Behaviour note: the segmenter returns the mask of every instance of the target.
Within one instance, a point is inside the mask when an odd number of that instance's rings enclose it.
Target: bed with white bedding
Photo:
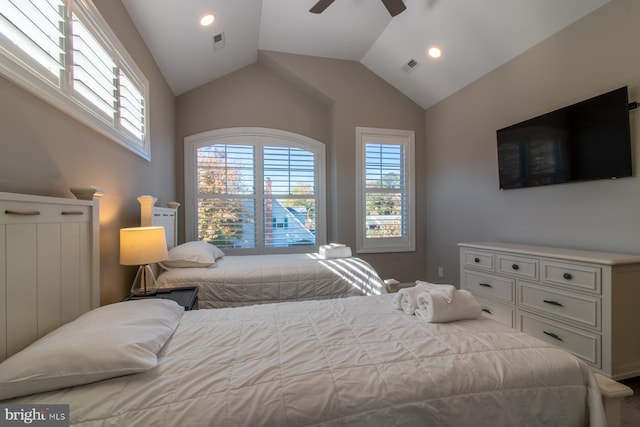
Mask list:
[[[325,257],[317,253],[264,255],[227,255],[215,246],[201,241],[187,242],[177,246],[177,202],[170,202],[167,207],[155,206],[157,199],[151,196],[141,196],[137,198],[140,205],[141,226],[164,226],[167,239],[170,262],[159,263],[163,266],[157,281],[160,288],[195,286],[199,287],[198,300],[199,308],[221,308],[281,302],[373,295],[386,293],[386,287],[374,268],[363,259],[351,256],[351,250],[347,247],[331,248]]]
[[[89,311],[88,305],[61,305],[60,327],[42,338],[42,323],[57,301],[80,300],[97,289],[93,280],[80,280],[75,291],[55,280],[38,280],[38,295],[48,296],[44,304],[26,304],[18,291],[33,279],[28,268],[22,269],[26,279],[6,281],[6,299],[0,299],[0,339],[0,360],[10,357],[0,364],[0,404],[12,403],[33,414],[34,404],[44,404],[45,411],[55,403],[70,405],[72,426],[94,426],[319,425],[422,425],[576,425],[605,426],[598,391],[602,395],[609,427],[620,426],[620,401],[632,390],[596,373],[599,391],[584,364],[565,352],[487,319],[434,324],[390,307],[394,295],[286,303],[186,312],[171,300],[151,299],[112,304]],[[62,271],[71,262],[88,271],[99,271],[99,259],[91,249],[49,259]],[[26,211],[48,210],[51,203],[67,205],[69,200],[5,194],[7,201],[35,203]],[[21,265],[40,269],[40,251],[21,252]],[[8,253],[24,246],[10,244],[9,232],[13,225],[5,225],[0,236]],[[98,243],[97,201],[90,216],[93,247]],[[40,216],[21,216],[17,228],[41,223]],[[64,226],[59,237],[68,240],[74,235]],[[30,346],[18,353],[17,342]],[[5,211],[20,210],[15,206],[5,206]]]
[[[384,283],[370,264],[356,257],[325,259],[316,254],[281,254],[270,255],[225,256],[217,259],[213,265],[207,268],[172,268],[161,273],[158,278],[158,287],[167,288],[189,286],[198,286],[198,291],[199,308],[220,308],[290,301],[298,301],[381,294],[386,292]]]
[[[430,323],[391,307],[392,294],[369,297],[283,303],[214,310],[176,312],[175,303],[165,300],[128,301],[101,308],[108,313],[88,320],[98,332],[119,328],[121,323],[146,328],[137,332],[146,342],[148,357],[157,350],[157,363],[137,367],[141,372],[59,390],[19,397],[1,403],[70,404],[71,425],[86,426],[299,426],[303,425],[410,426],[538,426],[605,426],[604,413],[595,379],[585,364],[565,351],[485,318],[447,323]],[[94,343],[111,347],[117,365],[116,375],[122,375],[127,354],[138,354],[132,364],[140,364],[141,351],[118,352],[117,337],[133,337],[136,333],[106,334]],[[15,374],[16,369],[0,364],[0,399],[11,387],[2,381],[8,370]],[[69,361],[88,376],[91,371],[83,357]],[[153,325],[158,325],[160,338],[154,339]],[[96,357],[109,353],[92,347]],[[63,360],[48,354],[48,361]],[[56,387],[65,384],[52,377]],[[33,379],[33,372],[19,374]],[[109,363],[99,365],[102,374]],[[28,358],[30,367],[38,364]],[[47,354],[46,347],[36,354]]]

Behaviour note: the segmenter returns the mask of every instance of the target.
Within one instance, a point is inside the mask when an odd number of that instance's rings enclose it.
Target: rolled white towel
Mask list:
[[[412,287],[402,289],[399,291],[400,297],[400,303],[401,307],[405,314],[413,315],[417,307],[417,298],[420,293],[426,290],[421,286],[416,285]]]
[[[400,289],[394,296],[392,300],[392,306],[398,310],[402,310],[406,312],[403,305],[403,300],[408,298],[414,302],[405,301],[405,305],[409,304],[413,306],[413,308],[409,314],[414,314],[415,309],[417,306],[417,297],[420,292],[426,291],[426,287],[422,285],[417,285],[412,287]]]
[[[319,255],[326,259],[335,258],[344,258],[352,256],[352,252],[350,247],[344,244],[336,243],[331,243],[327,245],[323,245],[319,247]]]
[[[417,298],[417,307],[415,311],[415,316],[432,323],[438,323],[449,322],[458,320],[473,319],[480,317],[482,313],[480,306],[471,293],[465,290],[456,290],[450,303],[447,302],[445,294],[441,292],[420,292]]]
[[[443,293],[448,303],[450,303],[453,297],[453,295],[456,289],[453,285],[443,284],[435,284],[428,282],[417,280],[416,283],[423,286],[430,291],[438,291]]]

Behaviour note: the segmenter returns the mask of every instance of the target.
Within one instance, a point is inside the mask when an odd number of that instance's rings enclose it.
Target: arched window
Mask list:
[[[230,253],[310,252],[326,242],[325,187],[325,144],[310,138],[285,131],[263,128],[230,128],[205,132],[185,137],[185,212],[186,240],[206,240]]]

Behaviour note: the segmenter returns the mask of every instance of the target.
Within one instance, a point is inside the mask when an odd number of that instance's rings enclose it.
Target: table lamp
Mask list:
[[[150,295],[155,293],[158,287],[157,283],[149,264],[161,261],[166,259],[168,255],[166,243],[166,239],[164,227],[135,227],[120,229],[120,265],[140,265],[130,292],[135,295]]]

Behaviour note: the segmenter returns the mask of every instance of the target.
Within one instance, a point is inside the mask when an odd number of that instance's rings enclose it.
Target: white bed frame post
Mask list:
[[[621,400],[629,396],[633,395],[633,390],[630,388],[601,374],[595,373],[595,377],[599,387],[602,397],[608,427],[619,427],[621,422]]]
[[[104,194],[104,190],[94,186],[78,186],[70,188],[70,192],[79,200],[93,201],[92,218],[92,256],[91,260],[92,264],[92,288],[91,309],[96,308],[100,306],[100,223],[99,219],[100,207],[100,199]]]
[[[149,195],[142,195],[137,198],[140,205],[140,226],[144,227],[153,226],[164,226],[168,249],[176,247],[178,239],[178,228],[177,224],[178,216],[177,212],[180,204],[174,201],[167,203],[167,207],[160,207],[154,206],[158,199]]]

